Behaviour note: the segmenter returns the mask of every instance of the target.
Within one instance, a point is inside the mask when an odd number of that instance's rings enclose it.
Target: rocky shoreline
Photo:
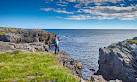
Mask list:
[[[84,80],[82,76],[81,69],[79,68],[82,68],[78,65],[82,63],[77,63],[77,61],[76,61],[72,58],[71,58],[69,54],[68,55],[65,51],[61,51],[55,56],[59,58],[59,63],[64,67],[68,68],[71,72],[72,75],[76,78],[80,79],[80,82],[86,82],[86,80]]]
[[[92,76],[91,77],[90,81],[108,82],[136,82],[137,80],[137,43],[131,42],[128,41],[130,40],[125,40],[125,41],[117,43],[115,43],[107,47],[99,49],[99,70]],[[0,53],[5,52],[10,52],[15,50],[19,50],[25,52],[39,52],[52,53],[54,52],[49,50],[49,45],[55,44],[54,43],[54,38],[55,34],[50,32],[45,31],[38,29],[29,29],[29,30],[17,28],[5,28],[1,27],[0,30]],[[59,58],[59,62],[62,66],[66,67],[70,70],[72,75],[77,78],[79,78],[81,82],[85,82],[85,80],[83,80],[81,72],[82,64],[76,61],[70,57],[70,55],[63,51],[61,51],[56,55],[55,56]],[[132,40],[137,40],[137,38],[135,38]]]
[[[55,54],[53,53],[54,51],[49,50],[49,46],[42,43],[17,43],[5,42],[1,41],[0,44],[0,53],[9,52],[14,52],[12,51],[18,50],[24,52],[35,52],[33,53],[42,52]],[[81,80],[81,82],[85,82],[87,81],[83,80],[81,72],[81,69],[79,69],[78,65],[74,59],[70,57],[71,56],[64,51],[60,51],[59,53],[55,55],[59,60],[59,62],[57,63],[61,64],[62,67],[65,67],[69,69],[73,77],[74,77]]]
[[[24,52],[35,52],[33,53],[40,52],[50,53],[54,54],[52,50],[51,52],[49,49],[49,45],[53,45],[54,43],[54,36],[56,35],[50,32],[45,31],[38,29],[31,29],[29,30],[17,28],[0,28],[0,53],[9,52],[11,52],[17,50]],[[59,63],[64,67],[68,68],[70,71],[72,75],[73,76],[78,79],[80,79],[81,82],[85,82],[85,80],[83,80],[81,72],[81,69],[78,68],[83,68],[78,66],[77,61],[76,61],[70,57],[70,55],[63,51],[61,51],[56,55],[55,55],[59,60],[59,62],[57,63]]]
[[[29,29],[15,28],[10,28],[0,27],[0,41],[8,42],[19,43],[27,43],[40,42],[46,44],[54,44],[54,40],[55,34],[50,32],[45,31],[41,29]]]
[[[95,74],[102,75],[104,79],[108,81],[110,80],[114,80],[118,79],[124,82],[137,82],[137,44],[135,42],[137,39],[133,38],[132,40],[127,40],[117,43],[115,43],[109,46],[104,48],[100,48],[99,51],[99,69],[97,73]]]

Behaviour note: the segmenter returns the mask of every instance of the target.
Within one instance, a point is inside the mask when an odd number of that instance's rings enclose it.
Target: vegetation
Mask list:
[[[0,27],[0,29],[5,28],[7,27]]]
[[[7,35],[4,33],[0,32],[0,35]]]
[[[132,39],[128,40],[128,44],[133,44],[133,43],[137,44],[137,40],[130,40]]]
[[[0,27],[0,29],[7,29],[9,31],[15,30],[17,28],[12,28],[4,27]]]
[[[25,52],[16,51],[12,52],[0,53],[0,81],[20,81],[27,82],[25,81],[38,82],[45,81],[62,82],[77,82],[78,80],[70,75],[70,71],[67,68],[61,67],[61,65],[57,63],[58,59],[53,55],[52,54],[40,53],[31,53]]]

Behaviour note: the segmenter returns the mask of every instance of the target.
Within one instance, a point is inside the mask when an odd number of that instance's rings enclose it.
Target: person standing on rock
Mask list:
[[[55,55],[58,48],[58,53],[59,51],[59,41],[56,35],[55,36]]]

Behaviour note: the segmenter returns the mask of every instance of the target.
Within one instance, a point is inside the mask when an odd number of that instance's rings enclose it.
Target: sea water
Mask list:
[[[82,63],[83,66],[82,73],[83,78],[88,79],[86,78],[90,78],[93,73],[98,70],[99,49],[100,48],[106,47],[112,44],[112,43],[116,43],[120,41],[122,41],[128,39],[132,39],[132,38],[137,36],[137,30],[128,29],[122,30],[124,29],[112,29],[114,30],[106,29],[49,29],[45,31],[47,31],[52,32],[58,35],[60,39],[60,45],[59,43],[60,49],[61,50],[63,50],[70,54],[70,55],[73,59],[78,61]],[[54,47],[49,48],[53,50],[54,50]],[[94,69],[95,71],[92,70]]]

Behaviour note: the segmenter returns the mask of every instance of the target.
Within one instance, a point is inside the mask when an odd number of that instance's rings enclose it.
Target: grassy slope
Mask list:
[[[13,30],[17,29],[16,28],[12,28],[6,27],[0,27],[0,29],[6,29],[10,31]]]
[[[0,32],[0,35],[7,35],[4,33]]]
[[[130,44],[134,43],[137,44],[137,40],[128,40],[129,45]]]
[[[4,27],[0,27],[0,31],[2,29],[7,29],[9,31],[16,30],[16,28],[12,28]],[[0,35],[6,35],[6,33],[0,32]]]
[[[29,53],[17,51],[13,51],[15,52],[5,53],[0,53],[0,81],[32,81],[51,81],[66,82],[77,82],[78,80],[70,75],[70,71],[66,68],[62,67],[56,62],[57,60],[57,58],[51,54],[41,53]]]

